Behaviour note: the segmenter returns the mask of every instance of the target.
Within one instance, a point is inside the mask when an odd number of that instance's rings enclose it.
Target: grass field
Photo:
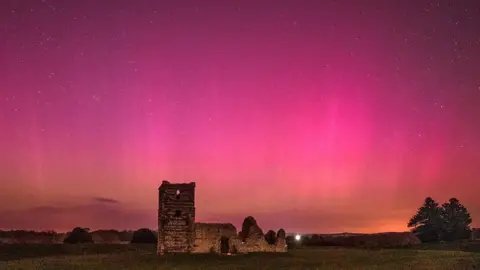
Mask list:
[[[455,250],[435,250],[430,245],[421,249],[391,249],[377,250],[330,248],[305,248],[295,249],[283,254],[254,254],[230,256],[222,256],[210,254],[194,255],[172,255],[159,258],[155,255],[155,247],[150,245],[143,246],[121,245],[36,245],[16,246],[0,247],[0,269],[127,269],[480,269],[480,253]]]

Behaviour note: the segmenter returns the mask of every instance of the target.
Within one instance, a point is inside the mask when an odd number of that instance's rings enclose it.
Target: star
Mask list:
[[[480,204],[468,189],[480,175],[475,166],[479,161],[480,143],[473,140],[480,137],[480,103],[480,31],[474,27],[480,24],[480,10],[475,1],[390,1],[384,5],[369,3],[374,1],[349,1],[348,5],[330,1],[277,1],[271,6],[257,6],[239,1],[217,5],[181,5],[175,1],[115,1],[115,6],[92,0],[86,6],[70,1],[0,1],[1,18],[0,37],[1,63],[5,66],[0,75],[0,160],[8,160],[7,185],[18,185],[18,190],[34,190],[42,198],[71,195],[90,196],[94,182],[100,192],[116,185],[118,198],[154,209],[156,181],[163,174],[174,181],[201,176],[200,197],[218,201],[220,195],[212,191],[221,181],[222,195],[232,198],[217,210],[227,212],[237,202],[247,209],[256,203],[244,199],[235,188],[247,189],[257,181],[258,201],[262,206],[261,212],[284,208],[307,209],[314,200],[317,214],[331,203],[333,212],[345,212],[343,222],[311,216],[311,229],[341,226],[354,214],[362,223],[355,227],[375,228],[380,222],[373,212],[355,211],[354,206],[370,203],[369,194],[376,192],[379,201],[388,200],[383,212],[415,211],[408,202],[421,200],[419,194],[466,197],[473,204]],[[116,226],[144,226],[138,223],[126,223],[123,217],[105,217]],[[388,221],[402,231],[406,222],[395,217]],[[42,202],[27,198],[21,207],[33,207]],[[418,191],[395,200],[395,196],[412,187]],[[0,212],[18,202],[4,203],[0,189]],[[92,227],[102,225],[88,215],[81,219],[92,221]],[[216,205],[205,201],[204,210],[215,209]],[[44,164],[43,171],[39,182],[39,164]],[[291,182],[296,181],[297,188],[292,193]],[[297,197],[293,204],[285,198]],[[345,209],[336,207],[341,202]]]

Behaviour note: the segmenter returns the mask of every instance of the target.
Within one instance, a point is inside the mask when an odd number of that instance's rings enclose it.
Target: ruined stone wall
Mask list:
[[[158,232],[158,240],[157,253],[160,255],[166,253],[181,253],[192,252],[195,240],[195,183],[188,183],[174,184],[164,180],[159,188]]]
[[[285,237],[285,231],[282,229],[279,230],[275,238],[275,244],[269,244],[266,240],[262,230],[258,225],[255,219],[252,216],[245,218],[245,219],[242,225],[242,230],[239,234],[237,238],[232,239],[233,244],[235,248],[238,253],[263,252],[286,252],[287,250],[286,242]]]
[[[223,236],[225,241],[229,241],[229,252],[231,252],[231,243],[230,239],[237,236],[237,231],[234,225],[230,224],[214,223],[195,223],[195,241],[194,252],[199,253],[205,253],[210,252],[221,253],[221,242]]]
[[[158,229],[158,237],[157,253],[160,255],[166,253],[206,253],[210,252],[221,253],[277,252],[287,252],[285,233],[282,229],[277,233],[274,244],[270,244],[266,241],[265,236],[253,217],[247,217],[242,226],[242,230],[237,236],[237,230],[232,224],[208,223],[195,223],[195,183],[170,183],[164,180],[159,188]],[[269,240],[273,243],[273,239]]]
[[[246,228],[247,232],[241,231],[237,236],[237,231],[234,225],[230,224],[208,223],[195,223],[195,244],[193,253],[207,253],[211,252],[218,253],[222,253],[222,241],[228,241],[228,253],[240,253],[263,252],[286,252],[287,250],[285,238],[285,233],[282,229],[275,235],[275,244],[269,244],[265,239],[265,237],[253,218],[249,216],[248,221],[253,223]]]
[[[239,237],[235,237],[231,239],[231,244],[234,248],[237,253],[241,253],[264,252],[287,252],[287,247],[285,239],[280,239],[282,238],[277,239],[275,244],[270,244],[263,238],[256,239],[252,238],[248,238],[244,241]]]

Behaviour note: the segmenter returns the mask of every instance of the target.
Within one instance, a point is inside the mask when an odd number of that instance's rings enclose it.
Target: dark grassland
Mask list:
[[[90,270],[99,269],[164,269],[480,269],[480,244],[471,243],[467,244],[454,244],[443,244],[422,245],[414,249],[383,249],[375,250],[326,247],[320,248],[304,248],[292,249],[288,253],[266,254],[254,254],[230,256],[222,256],[211,254],[187,255],[171,255],[160,258],[155,255],[155,245],[105,245],[101,244],[79,245],[8,245],[0,246],[0,269],[86,269]]]

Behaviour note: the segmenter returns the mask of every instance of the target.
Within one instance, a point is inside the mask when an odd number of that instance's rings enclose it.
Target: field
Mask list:
[[[384,249],[378,250],[331,248],[303,248],[295,249],[283,254],[255,254],[228,256],[221,256],[212,254],[192,255],[172,255],[159,258],[155,255],[155,247],[151,245],[103,245],[96,244],[83,246],[77,245],[10,245],[0,246],[0,269],[116,269],[242,269],[480,269],[480,253],[461,251],[454,246],[445,246],[436,250],[437,246],[423,246],[418,249]]]

